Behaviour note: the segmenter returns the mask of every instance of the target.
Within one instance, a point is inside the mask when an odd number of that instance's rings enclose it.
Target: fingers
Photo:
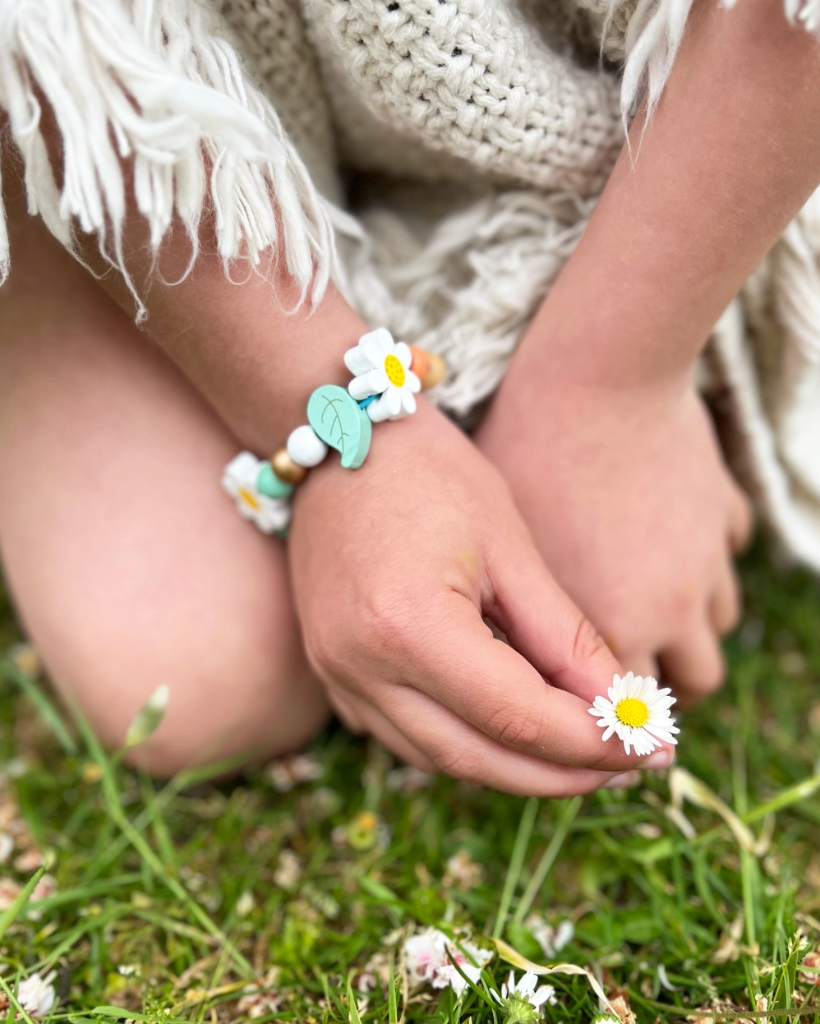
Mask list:
[[[492,610],[512,646],[521,654],[550,682],[575,694],[591,704],[598,695],[605,694],[616,673],[623,674],[623,669],[599,634],[556,582],[533,547],[523,545],[516,550],[505,550],[503,559],[490,563],[496,607]]]
[[[725,674],[725,665],[718,641],[709,623],[704,620],[699,622],[672,645],[660,653],[659,660],[665,680],[673,687],[681,705],[685,707],[711,694],[722,685]]]
[[[354,714],[357,721],[362,722],[362,730],[372,735],[402,760],[430,774],[435,774],[440,770],[433,760],[423,753],[384,715],[372,705],[353,697],[348,700],[338,702],[340,706],[349,707],[353,704],[358,705]],[[330,695],[331,703],[337,706],[337,700],[332,691]]]
[[[649,654],[643,652],[641,653],[624,653],[622,660],[623,664],[637,675],[648,676],[660,681],[661,676],[660,667],[657,658]]]
[[[732,553],[739,553],[746,548],[751,538],[753,525],[753,515],[750,501],[742,490],[732,481],[730,489],[729,508],[729,540]]]
[[[602,732],[589,712],[590,701],[547,683],[524,657],[503,642],[493,638],[471,600],[456,592],[449,592],[435,616],[435,624],[424,633],[429,640],[414,651],[413,685],[501,746],[563,765],[609,771],[625,771],[648,762],[632,753],[628,756],[619,740],[602,741]],[[569,650],[563,658],[546,643],[552,667],[563,673],[577,656],[577,615],[571,620],[575,628],[562,624],[554,613],[543,624],[544,632],[563,630]],[[611,684],[612,676],[606,668],[598,693]],[[651,767],[667,767],[658,763],[658,750]]]
[[[382,710],[363,703],[358,713],[371,733],[402,758],[427,771],[441,771],[468,782],[484,785],[515,794],[557,798],[590,792],[620,777],[615,773],[573,768],[551,763],[507,749],[463,721],[432,698],[409,687],[392,688],[389,703]]]
[[[736,574],[731,565],[727,564],[709,604],[709,618],[717,634],[722,636],[732,632],[740,622],[741,604],[740,585]]]

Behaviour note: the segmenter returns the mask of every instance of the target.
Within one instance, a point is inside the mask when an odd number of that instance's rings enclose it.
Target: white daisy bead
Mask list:
[[[360,337],[358,345],[345,353],[344,360],[347,367],[354,376],[348,387],[350,395],[357,401],[362,403],[371,398],[364,408],[372,422],[398,419],[416,411],[415,393],[421,391],[421,381],[411,369],[412,355],[409,346],[402,342],[396,343],[386,328],[379,328]]]
[[[324,459],[328,452],[328,447],[317,435],[310,425],[303,425],[292,431],[287,440],[286,449],[292,460],[298,465],[309,468],[319,465]]]
[[[268,497],[259,491],[257,481],[260,470],[264,464],[250,452],[242,452],[231,461],[225,468],[222,479],[222,485],[227,494],[233,498],[240,516],[254,523],[261,532],[271,534],[284,529],[290,521],[291,510],[290,503],[285,499]]]

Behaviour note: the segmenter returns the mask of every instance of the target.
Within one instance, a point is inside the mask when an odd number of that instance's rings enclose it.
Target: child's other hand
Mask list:
[[[657,674],[658,665],[685,705],[703,697],[721,684],[725,672],[718,638],[736,626],[741,603],[731,556],[748,538],[750,518],[747,502],[724,466],[706,409],[694,391],[605,389],[541,381],[515,364],[477,438],[479,447],[502,472],[546,562],[560,584],[587,615],[623,664],[644,674]]]
[[[605,693],[620,665],[546,570],[500,476],[455,427],[422,400],[416,415],[377,428],[365,467],[352,473],[334,464],[313,472],[298,494],[290,543],[294,591],[308,655],[342,718],[353,728],[369,731],[404,759],[426,770],[441,770],[461,778],[518,793],[559,797],[591,790],[607,782],[612,775],[646,763],[614,741],[604,743],[588,708],[596,695]],[[482,616],[490,618],[507,634],[512,647],[493,637]],[[671,760],[671,750],[657,751],[651,767],[665,767]]]

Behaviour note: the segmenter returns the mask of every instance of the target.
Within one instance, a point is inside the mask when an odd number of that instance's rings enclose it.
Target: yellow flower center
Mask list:
[[[238,491],[239,498],[255,512],[261,511],[261,504],[252,492],[244,488],[240,488]]]
[[[615,709],[615,713],[620,722],[628,727],[639,728],[645,726],[649,719],[649,710],[647,706],[643,701],[636,698],[626,698],[618,702]]]
[[[404,368],[398,357],[393,354],[389,354],[385,357],[384,364],[384,369],[391,384],[397,387],[403,387],[406,377]]]

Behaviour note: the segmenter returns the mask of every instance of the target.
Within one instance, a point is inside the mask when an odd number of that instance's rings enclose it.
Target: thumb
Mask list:
[[[624,675],[624,670],[595,628],[555,581],[531,541],[527,539],[518,544],[509,545],[497,562],[487,554],[494,600],[491,616],[505,632],[509,643],[549,682],[591,704],[597,696],[606,694],[615,674]],[[642,766],[653,768],[668,768],[674,760],[674,745],[664,743],[661,749],[641,761]]]

